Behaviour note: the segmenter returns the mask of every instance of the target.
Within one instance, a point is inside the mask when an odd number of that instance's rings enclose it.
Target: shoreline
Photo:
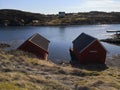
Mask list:
[[[0,26],[1,28],[8,27],[66,27],[79,26],[87,26],[91,25],[89,26],[94,25],[120,25],[120,23],[108,23],[104,24],[73,24],[69,25],[71,24],[65,25],[28,25],[14,26]]]
[[[109,64],[112,64],[110,66],[116,66],[117,65],[119,68],[120,66],[119,64],[120,62],[119,58],[120,60],[120,54],[113,54],[115,55],[107,56],[106,57],[106,63],[105,64],[109,66]],[[4,51],[8,52],[11,51],[15,51],[16,53],[17,49],[14,48],[13,50],[12,45],[10,45],[7,43],[0,43],[0,49],[1,47]],[[65,63],[67,62],[61,59],[61,62],[57,63],[59,62],[55,63],[55,60],[48,60],[51,61],[53,63],[60,65],[64,63],[65,64],[70,64],[70,62],[68,63],[69,62]],[[10,50],[10,48],[11,48],[11,49]],[[6,50],[7,49],[9,50]],[[23,52],[24,52],[24,51],[23,50]],[[34,55],[34,54],[33,53],[33,55]],[[117,62],[118,63],[116,63],[116,62]]]
[[[30,12],[17,10],[9,9],[1,9],[0,12],[1,13],[0,16],[1,17],[0,22],[0,26],[61,26],[78,25],[85,25],[102,24],[120,24],[120,22],[119,18],[120,12],[103,12],[95,11],[83,13],[80,12],[75,14],[76,13],[65,13],[65,15],[61,17],[59,13],[55,15],[46,15],[38,13],[34,13]]]

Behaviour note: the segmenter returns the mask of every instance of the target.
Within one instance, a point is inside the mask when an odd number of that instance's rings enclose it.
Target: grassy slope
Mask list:
[[[86,68],[80,69],[71,67],[70,65],[64,66],[60,66],[53,64],[53,63],[37,59],[34,55],[20,51],[14,51],[6,52],[1,49],[0,50],[0,90],[119,90],[120,88],[120,69],[117,67],[110,67],[110,66],[106,69],[105,70],[97,71],[98,69],[94,70],[84,69]],[[100,64],[96,66],[92,68],[101,68]]]

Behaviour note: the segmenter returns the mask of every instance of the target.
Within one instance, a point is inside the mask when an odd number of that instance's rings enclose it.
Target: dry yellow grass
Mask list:
[[[20,51],[15,50],[15,51],[6,52],[1,49],[0,52],[0,90],[120,90],[120,68],[118,67],[114,67],[108,66],[110,67],[103,69],[105,70],[100,70],[98,69],[102,67],[98,65],[91,66],[93,65],[88,66],[84,66],[77,68],[70,66],[72,65],[60,66],[59,64],[59,66],[49,61],[40,60],[35,57],[37,56],[32,55],[32,54]],[[94,71],[93,69],[94,67]]]

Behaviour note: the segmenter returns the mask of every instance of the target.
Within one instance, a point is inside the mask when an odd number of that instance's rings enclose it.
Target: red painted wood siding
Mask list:
[[[29,52],[35,54],[38,58],[42,59],[47,60],[48,54],[49,53],[36,45],[27,40],[24,44],[19,47],[18,49]]]
[[[100,63],[104,64],[105,63],[106,55],[106,51],[98,41],[97,40],[94,42],[89,46],[82,52],[81,53],[74,51],[74,53],[76,57],[79,61],[79,62],[84,64],[89,63]]]

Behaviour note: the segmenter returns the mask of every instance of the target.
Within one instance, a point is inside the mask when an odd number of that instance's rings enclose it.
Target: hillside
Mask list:
[[[7,26],[5,25],[10,26],[17,26],[32,25],[33,24],[33,20],[38,20],[39,21],[39,25],[43,24],[41,23],[44,22],[44,18],[45,16],[41,14],[36,13],[32,13],[23,11],[16,10],[6,9],[2,9],[4,10],[0,10],[0,25],[3,26]]]
[[[0,49],[0,90],[119,90],[120,88],[120,67],[115,65],[117,64],[113,61],[118,60],[120,61],[120,56],[118,56],[111,58],[112,62],[111,63],[109,59],[107,62],[107,66],[99,65],[82,65],[82,66],[78,68],[73,67],[70,65],[56,65],[49,61],[40,60],[36,58],[36,56],[26,52],[16,50],[12,51],[6,52],[2,49]],[[4,48],[5,46],[9,47],[6,45],[2,45],[1,48]]]
[[[57,25],[55,26],[62,25],[82,25],[91,24],[89,25],[94,24],[120,24],[120,12],[99,12],[95,11],[89,12],[70,13],[66,13],[64,17],[60,18],[58,14],[54,15],[46,15],[37,13],[33,13],[24,11],[8,9],[1,9],[0,12],[0,26],[53,26]]]

